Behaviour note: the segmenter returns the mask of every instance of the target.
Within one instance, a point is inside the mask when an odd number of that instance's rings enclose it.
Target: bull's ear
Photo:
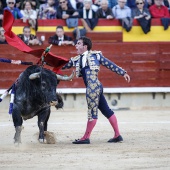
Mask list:
[[[63,76],[56,74],[58,80],[68,81],[72,81],[73,77],[74,77],[75,71],[73,70],[72,74],[69,76],[65,75],[67,76]]]
[[[40,76],[41,72],[36,72],[38,73],[32,73],[29,77],[30,80],[34,80],[35,79],[40,78]]]

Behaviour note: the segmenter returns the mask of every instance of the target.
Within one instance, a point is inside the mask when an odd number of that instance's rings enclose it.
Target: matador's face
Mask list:
[[[77,54],[81,55],[82,54],[86,51],[87,51],[87,45],[83,45],[83,41],[82,40],[78,40],[76,45],[75,45],[77,50]]]

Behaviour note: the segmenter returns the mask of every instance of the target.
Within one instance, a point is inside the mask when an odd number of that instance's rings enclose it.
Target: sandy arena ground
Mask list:
[[[30,169],[43,169],[50,170],[48,169],[73,170],[132,170],[136,170],[140,169],[147,170],[170,170],[170,109],[144,110],[120,110],[114,111],[118,119],[121,133],[124,139],[124,143],[107,143],[107,140],[113,137],[113,131],[107,119],[100,113],[97,124],[92,133],[91,138],[91,145],[76,145],[72,144],[73,140],[81,137],[84,133],[86,125],[86,111],[62,110],[56,112],[53,108],[49,123],[49,131],[54,132],[57,142],[56,144],[40,144],[37,139],[37,134],[38,130],[37,123],[37,117],[24,122],[24,129],[22,132],[22,144],[18,146],[13,145],[14,128],[11,120],[10,122],[7,111],[0,111],[0,169],[4,170],[8,169],[13,170],[17,169],[21,170]]]

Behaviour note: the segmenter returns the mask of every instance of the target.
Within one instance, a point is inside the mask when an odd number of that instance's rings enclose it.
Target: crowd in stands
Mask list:
[[[117,19],[121,20],[127,30],[131,30],[127,27],[131,27],[131,23],[133,19],[137,19],[140,22],[141,26],[147,23],[148,28],[150,25],[150,20],[153,18],[170,18],[170,0],[0,0],[0,26],[2,26],[3,14],[3,10],[9,10],[13,15],[15,19],[21,19],[25,22],[28,22],[33,29],[37,30],[37,19],[63,19],[67,21],[66,23],[76,21],[76,19],[80,19],[85,30],[83,34],[94,29],[98,22],[100,18],[104,19],[104,18],[109,20],[113,19]],[[150,29],[146,31],[144,26],[143,29],[146,34]],[[62,31],[62,27],[58,28]],[[164,22],[169,22],[168,20]]]

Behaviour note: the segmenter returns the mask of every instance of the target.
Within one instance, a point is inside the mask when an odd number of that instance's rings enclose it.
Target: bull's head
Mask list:
[[[70,76],[62,76],[58,74],[56,74],[58,80],[69,81],[71,81],[73,79],[74,75],[74,70]],[[38,73],[34,73],[29,76],[29,79],[32,80],[39,78],[40,78],[41,72],[36,72]]]
[[[58,107],[59,109],[59,106],[57,106],[59,103],[58,104],[59,100],[53,95],[56,94],[55,89],[54,85],[53,87],[54,83],[52,86],[47,85],[48,83],[47,84],[47,79],[44,80],[43,78],[41,81],[41,86],[42,94],[47,94],[45,91],[48,91],[48,94],[48,95],[44,95],[48,98],[47,100],[51,106],[56,106],[56,108]],[[70,76],[63,76],[56,74],[56,76],[57,80],[67,81],[71,81],[73,79],[74,75],[74,70]],[[39,79],[42,75],[41,76],[42,72],[35,72],[37,73],[32,73],[29,77],[30,81],[31,80]],[[49,94],[49,90],[51,93]],[[51,74],[54,75],[55,75],[55,74]],[[51,100],[48,100],[49,99]]]

